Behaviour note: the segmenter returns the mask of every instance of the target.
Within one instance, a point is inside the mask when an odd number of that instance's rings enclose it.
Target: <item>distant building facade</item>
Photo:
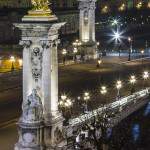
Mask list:
[[[27,11],[31,6],[31,0],[0,0],[0,43],[8,42],[13,42],[19,39],[19,31],[13,30],[13,26],[12,23],[20,21],[22,16],[27,13]],[[50,0],[51,2],[51,7],[57,16],[60,22],[66,22],[66,24],[61,30],[61,34],[68,34],[77,33],[79,30],[79,20],[78,1],[76,0]],[[146,8],[150,9],[150,0],[98,0],[97,3],[97,11],[103,14],[104,13],[108,13],[114,11],[125,11],[125,10],[134,8],[139,9]]]
[[[24,14],[26,14],[28,9],[30,9],[31,6],[32,8],[31,1],[32,0],[0,0],[0,43],[5,43],[17,41],[19,40],[19,31],[14,31],[13,26],[12,24],[15,22],[20,22]],[[66,22],[65,26],[60,30],[61,34],[68,34],[77,33],[79,29],[79,15],[77,7],[77,1],[73,0],[51,0],[51,7],[57,16],[60,22]]]

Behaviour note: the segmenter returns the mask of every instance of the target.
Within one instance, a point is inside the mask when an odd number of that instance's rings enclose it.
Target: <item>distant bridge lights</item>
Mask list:
[[[143,79],[146,80],[149,78],[149,72],[148,71],[144,71],[143,74]]]
[[[122,87],[122,81],[120,80],[119,79],[116,83],[116,87],[118,91],[117,94],[117,99],[121,98],[120,97],[120,90]]]
[[[69,109],[70,111],[70,107],[71,108],[73,104],[70,98],[69,99],[66,95],[62,95],[60,100],[59,103],[58,103],[60,108],[65,115],[66,115],[66,113]]]
[[[136,79],[135,75],[131,75],[129,81],[132,86],[131,90],[131,94],[133,94],[135,91],[135,86],[134,86],[137,80]]]
[[[100,92],[103,96],[104,95],[107,93],[107,89],[106,86],[102,86]]]
[[[83,97],[84,103],[85,101],[84,107],[84,111],[85,113],[88,112],[88,102],[90,98],[90,93],[88,92],[84,92]]]
[[[129,80],[132,85],[134,85],[136,83],[136,79],[135,75],[131,75],[130,78],[130,80]]]

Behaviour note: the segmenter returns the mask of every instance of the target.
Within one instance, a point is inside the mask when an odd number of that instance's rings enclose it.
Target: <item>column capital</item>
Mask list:
[[[51,41],[49,40],[42,40],[41,39],[40,44],[42,47],[47,49],[48,48],[51,46]]]
[[[32,43],[31,40],[20,40],[19,43],[19,45],[24,46],[22,47],[29,48],[30,47]]]
[[[60,40],[59,39],[56,39],[52,40],[41,40],[40,43],[42,47],[48,49],[46,48],[53,47],[57,46],[60,42]]]
[[[93,10],[94,9],[95,11],[96,6],[95,8],[95,4],[96,0],[78,0],[79,2],[79,9],[82,10],[88,9],[88,10],[92,9]]]

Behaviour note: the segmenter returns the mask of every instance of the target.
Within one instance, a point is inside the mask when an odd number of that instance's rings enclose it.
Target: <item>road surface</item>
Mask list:
[[[97,89],[100,84],[105,83],[109,85],[110,87],[114,86],[114,81],[122,76],[125,77],[122,79],[128,79],[130,73],[132,73],[136,71],[137,73],[141,73],[141,69],[143,72],[143,67],[147,66],[149,68],[150,61],[149,60],[145,61],[144,62],[142,66],[141,65],[141,61],[133,62],[135,63],[125,64],[119,64],[121,63],[121,59],[117,58],[109,59],[111,58],[106,58],[103,62],[102,66],[100,68],[96,68],[96,64],[92,63],[94,62],[83,64],[77,64],[68,66],[64,66],[59,68],[59,90],[59,94],[65,92],[69,93],[70,96],[76,96],[84,91],[88,89],[89,91],[95,89],[96,87]],[[0,124],[1,124],[8,121],[20,116],[21,108],[22,94],[22,90],[21,86],[22,80],[21,73],[19,73],[19,74],[11,76],[10,74],[8,75],[2,75],[0,81]],[[105,103],[107,98],[109,97],[106,97],[102,99]],[[116,94],[116,90],[114,88],[114,95]],[[98,102],[101,103],[102,101]]]

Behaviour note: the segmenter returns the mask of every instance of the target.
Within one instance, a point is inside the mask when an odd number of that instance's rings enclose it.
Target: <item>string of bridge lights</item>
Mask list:
[[[63,93],[60,97],[59,103],[58,104],[60,108],[71,108],[73,105],[74,100],[68,97],[68,95],[64,94]],[[87,103],[90,99],[91,98],[90,94],[91,96],[90,92],[85,91],[82,96],[83,97],[79,96],[78,95],[77,99],[80,100],[82,99],[86,104],[87,106]],[[118,91],[117,96],[118,98],[120,95],[120,89],[123,88],[123,81],[121,80],[117,80],[115,86],[115,87],[117,90]],[[132,86],[132,87],[137,83],[137,79],[139,79],[134,75],[130,75],[128,83],[129,82]],[[108,90],[107,86],[102,85],[100,88],[100,94],[104,96],[105,95],[107,94]],[[142,74],[142,78],[145,82],[146,81],[149,79],[150,75],[150,74],[146,69]]]

